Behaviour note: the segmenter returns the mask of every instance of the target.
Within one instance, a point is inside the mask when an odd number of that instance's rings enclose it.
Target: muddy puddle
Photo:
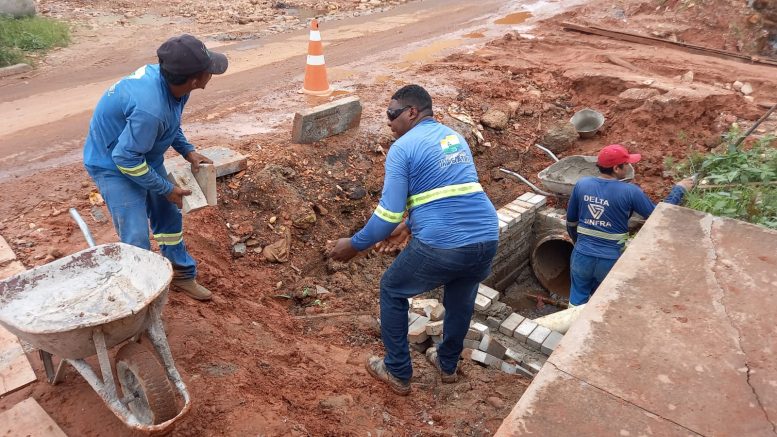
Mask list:
[[[533,16],[532,12],[526,11],[522,11],[518,12],[512,13],[494,21],[495,24],[504,25],[515,25],[523,23]]]

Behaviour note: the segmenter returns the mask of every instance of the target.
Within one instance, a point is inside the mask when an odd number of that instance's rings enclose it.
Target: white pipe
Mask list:
[[[534,322],[551,330],[564,334],[567,332],[570,326],[579,316],[582,310],[586,306],[584,305],[575,306],[540,318],[534,319]]]

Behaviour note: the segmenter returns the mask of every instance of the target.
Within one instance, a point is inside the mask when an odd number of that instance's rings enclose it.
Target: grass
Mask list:
[[[675,165],[675,172],[679,175],[698,174],[700,184],[686,195],[686,207],[716,215],[738,219],[777,230],[777,150],[774,146],[775,137],[763,137],[748,150],[738,150],[702,155],[692,156]],[[738,131],[731,130],[725,137],[725,145],[732,144],[738,137]]]
[[[70,32],[67,24],[51,19],[39,17],[32,17],[16,19],[0,15],[0,67],[11,65],[21,62],[29,61],[29,56],[35,53],[44,53],[53,48],[66,46],[70,40]]]

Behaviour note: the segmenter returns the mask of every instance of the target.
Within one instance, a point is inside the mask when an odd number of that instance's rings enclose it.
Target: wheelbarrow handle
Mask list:
[[[547,154],[556,162],[560,161],[559,160],[559,159],[552,151],[545,147],[539,144],[535,144],[536,147],[543,151]]]
[[[82,218],[75,208],[70,208],[69,211],[70,214],[79,227],[85,239],[90,247],[95,247],[96,245],[89,228],[85,221]]]

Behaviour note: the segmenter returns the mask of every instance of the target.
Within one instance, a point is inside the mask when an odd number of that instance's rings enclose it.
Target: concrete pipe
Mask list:
[[[569,298],[570,282],[570,261],[571,255],[574,245],[567,235],[561,234],[552,234],[544,237],[536,242],[531,253],[531,263],[533,271],[540,284],[549,291],[558,295],[564,298]]]

